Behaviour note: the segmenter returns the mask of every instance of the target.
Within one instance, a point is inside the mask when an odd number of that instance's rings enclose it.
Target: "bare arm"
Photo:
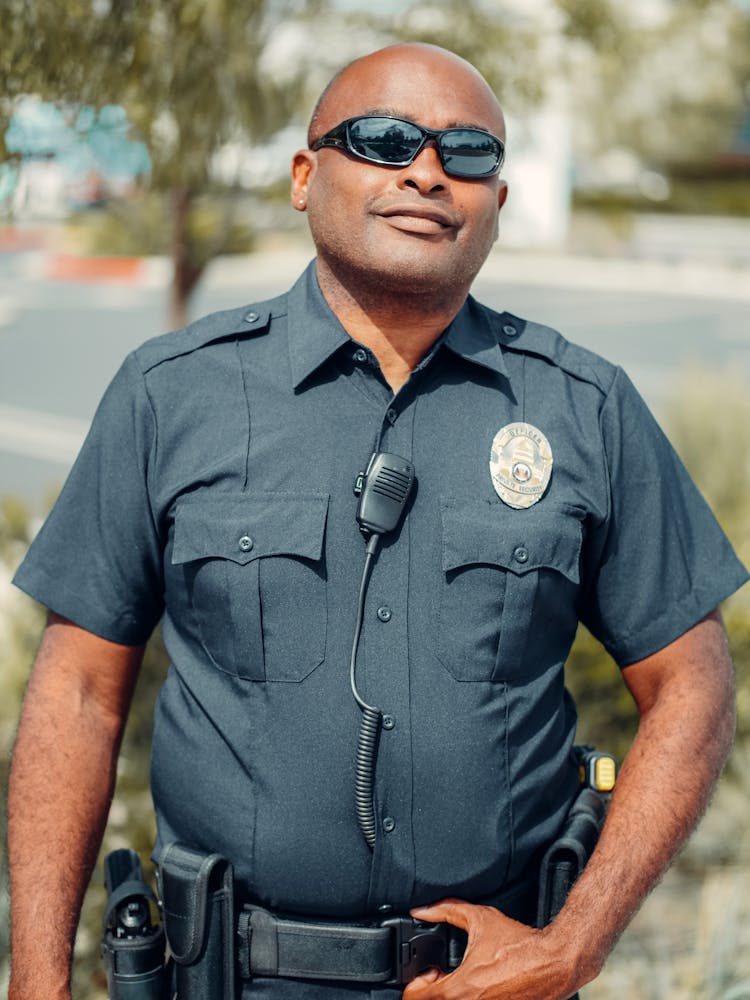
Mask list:
[[[598,847],[558,917],[544,930],[532,930],[489,908],[452,900],[412,911],[419,918],[432,921],[446,920],[469,930],[469,947],[462,966],[449,976],[432,971],[414,981],[404,992],[405,1000],[481,996],[487,1000],[563,1000],[597,975],[620,933],[673,858],[701,816],[729,752],[734,734],[734,686],[732,665],[721,620],[714,612],[665,649],[625,669],[623,675],[640,713],[639,730],[624,763]]]
[[[53,1000],[70,997],[70,972],[73,946],[82,900],[100,844],[114,788],[116,762],[121,738],[144,648],[118,645],[98,637],[55,615],[51,615],[34,665],[21,716],[10,775],[8,835],[11,877],[12,971],[9,1000]]]

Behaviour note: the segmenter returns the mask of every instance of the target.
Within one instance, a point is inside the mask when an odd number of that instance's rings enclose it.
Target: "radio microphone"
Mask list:
[[[407,459],[391,453],[379,452],[372,455],[363,478],[356,517],[362,533],[368,538],[372,535],[383,535],[395,529],[402,516],[415,481],[414,466]]]
[[[363,713],[358,742],[355,771],[355,800],[358,823],[368,846],[372,849],[375,843],[375,821],[373,801],[373,789],[375,762],[382,710],[366,703],[359,694],[356,685],[356,657],[363,620],[365,600],[371,569],[382,535],[394,530],[402,517],[415,482],[414,467],[410,461],[393,453],[377,452],[371,456],[366,472],[358,477],[355,492],[359,497],[356,518],[363,536],[367,539],[366,559],[360,586],[356,624],[350,664],[350,682],[353,695]]]

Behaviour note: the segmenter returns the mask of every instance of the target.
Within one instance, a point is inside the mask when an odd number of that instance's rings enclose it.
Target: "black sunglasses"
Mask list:
[[[502,165],[505,147],[503,141],[488,132],[473,127],[456,127],[439,130],[430,129],[410,121],[389,116],[360,116],[343,121],[312,144],[312,151],[328,146],[342,149],[363,160],[383,166],[402,167],[411,164],[430,138],[435,140],[443,169],[447,175],[462,178],[484,178],[496,174]]]

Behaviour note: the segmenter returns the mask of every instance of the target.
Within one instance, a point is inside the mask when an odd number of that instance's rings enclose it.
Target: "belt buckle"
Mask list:
[[[448,925],[444,923],[435,924],[418,921],[412,917],[390,917],[382,921],[380,926],[393,928],[394,936],[394,959],[393,963],[394,977],[388,980],[385,985],[406,985],[418,975],[432,966],[448,972]]]

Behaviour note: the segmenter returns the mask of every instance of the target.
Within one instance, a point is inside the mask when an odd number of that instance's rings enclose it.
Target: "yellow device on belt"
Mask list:
[[[600,792],[611,792],[615,786],[617,771],[617,761],[613,755],[598,751],[593,746],[577,746],[576,751],[579,762],[579,772],[581,784]]]

